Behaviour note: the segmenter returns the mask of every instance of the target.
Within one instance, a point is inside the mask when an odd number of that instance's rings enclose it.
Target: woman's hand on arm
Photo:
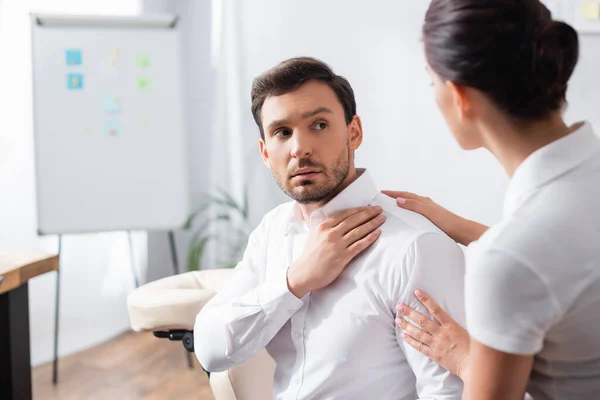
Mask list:
[[[424,292],[416,290],[415,294],[419,300],[428,310],[435,319],[434,321],[405,304],[400,304],[397,308],[399,314],[395,324],[404,331],[402,336],[408,344],[454,374],[458,376],[464,381],[469,361],[469,336],[466,330],[453,319],[434,301]],[[401,314],[411,319],[417,326],[401,317]]]
[[[488,227],[473,221],[468,220],[457,215],[444,208],[429,198],[420,196],[409,192],[395,191],[385,190],[382,193],[395,199],[399,207],[416,212],[423,215],[431,221],[455,241],[466,246],[475,241],[488,229]]]
[[[398,305],[398,312],[411,319],[416,325],[400,317],[396,319],[396,325],[404,330],[403,337],[408,344],[462,379],[465,384],[463,400],[523,400],[533,361],[533,355],[520,355],[505,353],[486,346],[470,338],[467,332],[443,310],[424,292],[417,290],[415,294],[419,300],[435,318],[435,322],[404,304]]]

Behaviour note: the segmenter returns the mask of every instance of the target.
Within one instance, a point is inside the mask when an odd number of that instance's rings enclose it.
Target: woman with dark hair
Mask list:
[[[552,19],[550,11],[537,0],[433,0],[427,12],[423,29],[427,68],[433,79],[437,103],[451,131],[463,149],[485,148],[497,158],[510,178],[502,222],[490,228],[454,215],[429,199],[405,192],[385,192],[396,198],[399,206],[422,213],[458,242],[468,246],[465,284],[467,332],[455,322],[424,292],[414,292],[434,316],[432,321],[404,304],[398,305],[399,317],[396,321],[407,342],[462,378],[465,384],[464,399],[522,399],[526,391],[536,399],[600,399],[600,142],[587,122],[567,126],[562,117],[568,82],[578,60],[578,35],[569,25]]]

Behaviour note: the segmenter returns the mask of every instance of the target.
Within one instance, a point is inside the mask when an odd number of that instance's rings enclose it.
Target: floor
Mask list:
[[[214,400],[206,374],[199,366],[194,356],[194,370],[188,367],[185,351],[181,343],[156,338],[150,333],[125,332],[118,337],[92,348],[59,360],[59,382],[55,387],[52,383],[52,362],[32,369],[33,400],[74,400],[89,399],[150,400],[179,399]]]

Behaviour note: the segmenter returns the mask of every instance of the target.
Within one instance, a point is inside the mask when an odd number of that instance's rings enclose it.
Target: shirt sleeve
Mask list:
[[[538,353],[542,348],[544,338],[547,332],[560,315],[558,304],[546,285],[534,271],[525,263],[500,250],[485,250],[473,258],[469,257],[465,283],[465,292],[467,328],[472,338],[489,347],[506,353],[528,355]]]
[[[265,250],[264,243],[264,221],[250,236],[242,261],[236,266],[234,274],[224,287],[206,304],[196,318],[194,332],[195,353],[200,363],[207,371],[214,372],[224,371],[249,359],[265,347],[296,311],[302,307],[303,301],[294,296],[289,290],[287,283],[287,266],[282,266],[280,270],[261,281],[265,267],[262,255]]]
[[[427,233],[417,238],[409,248],[404,258],[403,267],[408,273],[409,279],[402,291],[398,303],[406,304],[432,319],[434,319],[427,310],[417,299],[413,292],[417,289],[424,290],[451,316],[460,324],[464,326],[464,255],[462,251],[454,241],[444,235],[435,233]],[[396,326],[397,340],[404,352],[408,362],[416,377],[416,390],[420,399],[461,399],[463,385],[460,379],[412,347],[402,339],[401,335],[403,331]]]

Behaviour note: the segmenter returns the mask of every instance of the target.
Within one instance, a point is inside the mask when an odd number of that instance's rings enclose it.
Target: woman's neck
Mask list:
[[[505,117],[497,116],[488,119],[481,128],[484,145],[501,163],[509,177],[513,176],[520,164],[534,152],[547,145],[566,136],[578,128],[581,124],[568,127],[558,112],[546,120],[528,123],[520,126],[510,123]]]

